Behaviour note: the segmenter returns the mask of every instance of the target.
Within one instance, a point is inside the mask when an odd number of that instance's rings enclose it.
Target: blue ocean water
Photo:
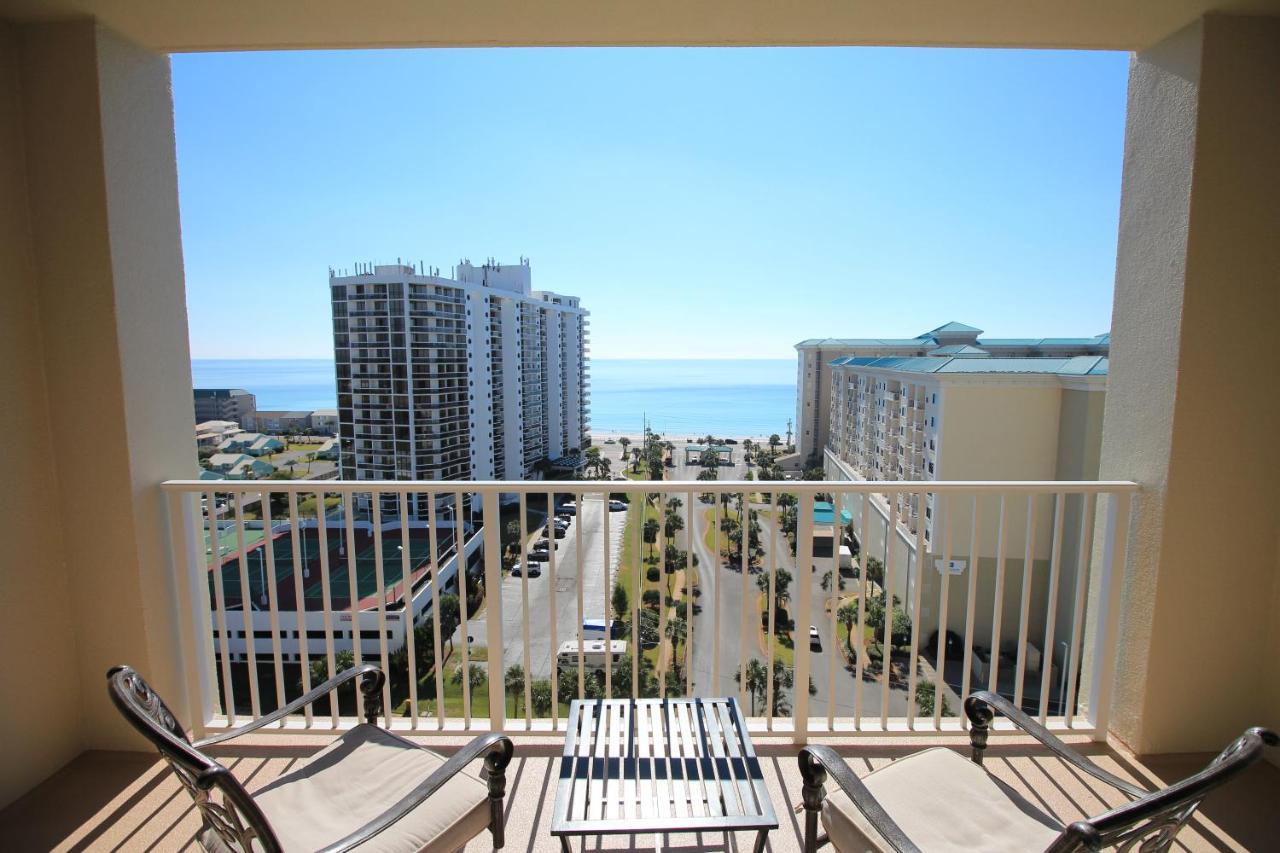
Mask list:
[[[591,427],[596,431],[640,433],[646,417],[652,428],[667,435],[690,437],[710,432],[722,436],[784,434],[788,419],[794,417],[796,365],[791,359],[713,360],[640,360],[594,359],[590,363]],[[256,395],[259,409],[307,410],[337,406],[333,361],[322,359],[192,359],[194,386],[245,388]]]

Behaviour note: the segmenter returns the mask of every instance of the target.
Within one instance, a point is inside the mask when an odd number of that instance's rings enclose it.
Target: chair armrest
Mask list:
[[[828,774],[832,779],[892,848],[900,853],[919,853],[918,849],[889,815],[838,753],[828,746],[815,744],[804,747],[799,754],[798,759],[806,793],[820,789]],[[812,806],[806,799],[805,806],[809,810]]]
[[[970,735],[973,760],[980,765],[991,723],[997,710],[1020,729],[1032,736],[1056,756],[1095,778],[1108,784],[1135,798],[1147,796],[1147,791],[1106,771],[1065,743],[1004,697],[989,691],[976,691],[964,700],[964,708],[971,724]]]
[[[425,780],[383,813],[342,839],[322,849],[321,853],[339,853],[365,843],[372,837],[388,828],[412,811],[477,758],[483,757],[490,779],[490,798],[500,798],[505,792],[505,769],[513,755],[513,745],[509,737],[496,733],[489,733],[475,738],[448,759]]]
[[[192,744],[197,750],[236,738],[277,721],[307,706],[335,690],[341,685],[365,674],[374,676],[361,682],[360,688],[366,699],[366,721],[370,724],[376,723],[377,707],[380,703],[380,695],[385,679],[384,673],[375,665],[367,664],[345,670],[292,702],[272,712],[233,729],[201,740]]]

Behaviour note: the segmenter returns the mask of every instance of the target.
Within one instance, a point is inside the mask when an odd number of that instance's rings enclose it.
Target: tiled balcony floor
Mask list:
[[[81,756],[49,780],[0,813],[0,846],[9,851],[44,850],[102,850],[161,851],[194,849],[190,839],[199,822],[190,801],[161,762],[150,754],[91,752]],[[1179,837],[1178,850],[1274,850],[1280,843],[1280,768],[1263,762],[1213,796]],[[1065,823],[1124,801],[1104,785],[1074,771],[1027,741],[1002,740],[989,748],[987,766],[998,776]],[[517,753],[509,772],[507,849],[516,853],[559,850],[549,831],[559,748],[553,740],[517,741]],[[801,849],[802,819],[792,811],[798,802],[800,780],[791,743],[755,739],[781,827],[770,836],[770,851],[790,853]],[[255,740],[216,753],[252,788],[263,785],[318,749],[321,739],[293,738],[287,742]],[[1086,742],[1075,744],[1106,769],[1149,788],[1182,778],[1204,766],[1208,755],[1154,757],[1141,762],[1122,750]],[[667,849],[685,851],[751,850],[751,835],[737,837],[676,835],[661,840],[650,836],[589,838],[585,849]],[[840,747],[861,774],[937,741],[915,738],[862,740]],[[468,851],[489,850],[487,833],[467,847]],[[460,742],[431,740],[443,753]],[[967,744],[948,741],[967,755]]]

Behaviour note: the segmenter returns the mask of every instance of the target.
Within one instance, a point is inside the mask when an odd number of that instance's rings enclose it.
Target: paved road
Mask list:
[[[587,495],[580,513],[572,521],[564,539],[557,540],[555,582],[555,645],[577,638],[580,625],[578,618],[578,551],[582,551],[583,618],[603,618],[616,573],[626,512],[606,513],[600,495]],[[542,575],[536,578],[505,577],[502,586],[504,668],[516,663],[524,666],[534,679],[548,678],[554,669],[551,625],[552,591],[550,563],[542,563]],[[485,619],[469,624],[470,633],[478,645],[485,645],[487,627]],[[604,519],[607,514],[609,527],[609,581],[605,578]],[[526,666],[524,655],[524,630],[527,623],[529,638],[529,658]]]

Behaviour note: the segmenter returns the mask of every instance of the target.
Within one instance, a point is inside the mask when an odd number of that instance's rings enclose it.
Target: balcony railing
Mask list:
[[[422,733],[494,730],[537,733],[564,728],[563,703],[583,695],[738,695],[754,729],[792,734],[798,740],[825,734],[959,731],[964,725],[958,699],[977,688],[1000,690],[1052,728],[1104,736],[1110,704],[1118,599],[1134,484],[1126,482],[840,482],[558,482],[176,481],[166,482],[181,616],[180,640],[197,734],[228,728],[310,690],[312,664],[327,676],[345,652],[390,672],[383,702],[388,726]],[[576,506],[569,532],[547,552],[540,577],[508,574],[502,557],[507,521],[519,520],[521,566],[541,524],[530,519],[566,498]],[[335,730],[354,724],[362,698],[351,708],[284,720],[277,730]],[[602,636],[624,640],[626,651],[611,664],[589,649],[588,619],[603,620]],[[900,510],[900,498],[931,506],[930,523],[911,535]],[[669,519],[679,517],[670,554],[665,530],[646,530],[641,518]],[[842,514],[838,526],[814,513],[819,494]],[[608,497],[623,494],[630,500],[626,512],[610,512]],[[742,518],[760,524],[740,549]],[[505,675],[514,663],[525,673],[509,691]],[[457,516],[463,516],[461,554],[453,548]],[[861,550],[856,561],[840,557],[845,542]],[[1101,592],[1087,615],[1090,586]]]

